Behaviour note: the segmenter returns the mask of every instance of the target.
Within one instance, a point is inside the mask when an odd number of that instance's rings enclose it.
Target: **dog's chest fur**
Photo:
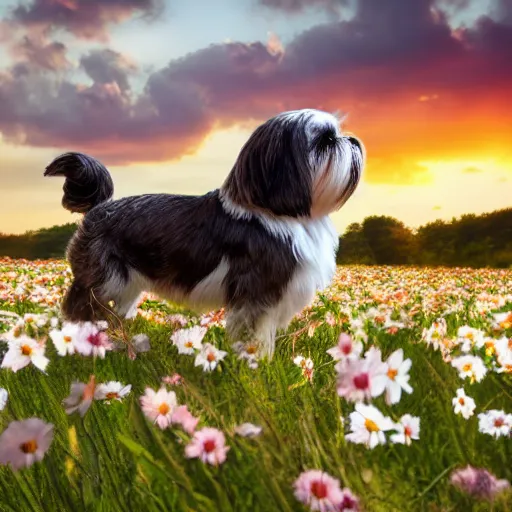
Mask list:
[[[295,220],[275,221],[269,222],[261,221],[270,239],[276,239],[284,245],[279,253],[269,255],[275,267],[293,263],[285,283],[276,282],[283,277],[279,277],[262,261],[261,279],[275,282],[276,288],[281,288],[279,295],[275,297],[271,314],[276,327],[286,327],[292,318],[312,301],[317,291],[326,288],[332,280],[336,269],[335,255],[338,244],[338,237],[331,220],[327,217],[301,222]],[[236,273],[231,278],[243,280],[244,276],[236,274],[237,262],[224,257],[215,270],[192,289],[188,301],[193,304],[220,308],[230,294],[226,287],[226,280],[232,272]],[[246,298],[256,302],[262,297],[258,297],[258,283],[254,282],[254,296]],[[265,274],[265,267],[268,271],[268,275]],[[289,253],[286,259],[284,253]]]
[[[338,236],[331,221],[327,216],[321,219],[313,220],[301,224],[297,223],[290,226],[293,233],[293,251],[298,261],[297,266],[276,309],[278,314],[277,327],[285,328],[291,319],[312,301],[317,291],[322,290],[330,284],[334,276],[336,265],[335,255],[338,244]]]

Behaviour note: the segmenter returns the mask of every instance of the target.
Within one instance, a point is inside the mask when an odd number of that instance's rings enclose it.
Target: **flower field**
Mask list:
[[[510,270],[340,266],[332,286],[294,320],[286,333],[280,333],[274,360],[259,360],[255,345],[225,339],[223,311],[197,314],[148,294],[142,298],[136,319],[122,321],[113,315],[108,323],[68,324],[59,317],[59,303],[73,276],[63,261],[33,262],[0,258],[0,511],[307,511],[512,511],[512,274]]]

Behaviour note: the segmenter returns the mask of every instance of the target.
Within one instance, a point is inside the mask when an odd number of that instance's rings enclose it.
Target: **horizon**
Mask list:
[[[61,207],[63,180],[43,178],[44,166],[65,151],[83,151],[99,158],[112,172],[116,198],[143,193],[160,192],[200,195],[220,186],[254,127],[280,111],[306,107],[349,113],[343,127],[360,138],[367,149],[367,163],[361,183],[347,205],[331,216],[340,236],[349,224],[373,215],[391,215],[412,229],[437,220],[449,221],[465,214],[479,214],[512,207],[512,99],[509,91],[512,87],[512,5],[506,0],[419,0],[415,2],[362,0],[224,0],[220,5],[182,0],[117,0],[112,2],[73,0],[6,0],[0,8],[0,204],[0,234],[18,234],[75,221],[75,217]]]
[[[483,216],[506,210],[512,210],[512,206],[510,206],[480,213],[479,215],[472,212],[453,217],[450,219],[445,219],[437,218],[429,221],[418,226],[410,226],[400,218],[392,217],[396,220],[403,223],[405,227],[410,229],[414,235],[418,229],[430,223],[443,222],[449,224],[462,218],[467,215]],[[23,236],[35,232],[35,233],[57,227],[62,227],[66,225],[77,224],[82,216],[82,214],[70,214],[68,215],[72,218],[67,221],[60,224],[56,224],[49,226],[44,226],[40,228],[30,229],[20,233],[9,233],[0,231],[0,237],[13,236]],[[365,219],[371,216],[368,216],[364,218],[353,222],[362,225]],[[344,235],[346,231],[346,227],[342,232],[338,232],[340,237]]]

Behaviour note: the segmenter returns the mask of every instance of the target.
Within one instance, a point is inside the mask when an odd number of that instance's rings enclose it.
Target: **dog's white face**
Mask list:
[[[339,118],[326,112],[310,109],[305,109],[281,113],[258,127],[242,149],[233,169],[225,182],[222,191],[234,205],[243,209],[270,213],[275,216],[316,218],[324,216],[339,209],[353,193],[359,181],[364,163],[364,147],[355,137],[342,135]]]

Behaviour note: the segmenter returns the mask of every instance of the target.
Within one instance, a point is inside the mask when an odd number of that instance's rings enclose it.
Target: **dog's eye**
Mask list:
[[[338,139],[335,130],[327,130],[319,134],[314,143],[316,147],[320,150],[326,149],[334,147],[337,143]]]

